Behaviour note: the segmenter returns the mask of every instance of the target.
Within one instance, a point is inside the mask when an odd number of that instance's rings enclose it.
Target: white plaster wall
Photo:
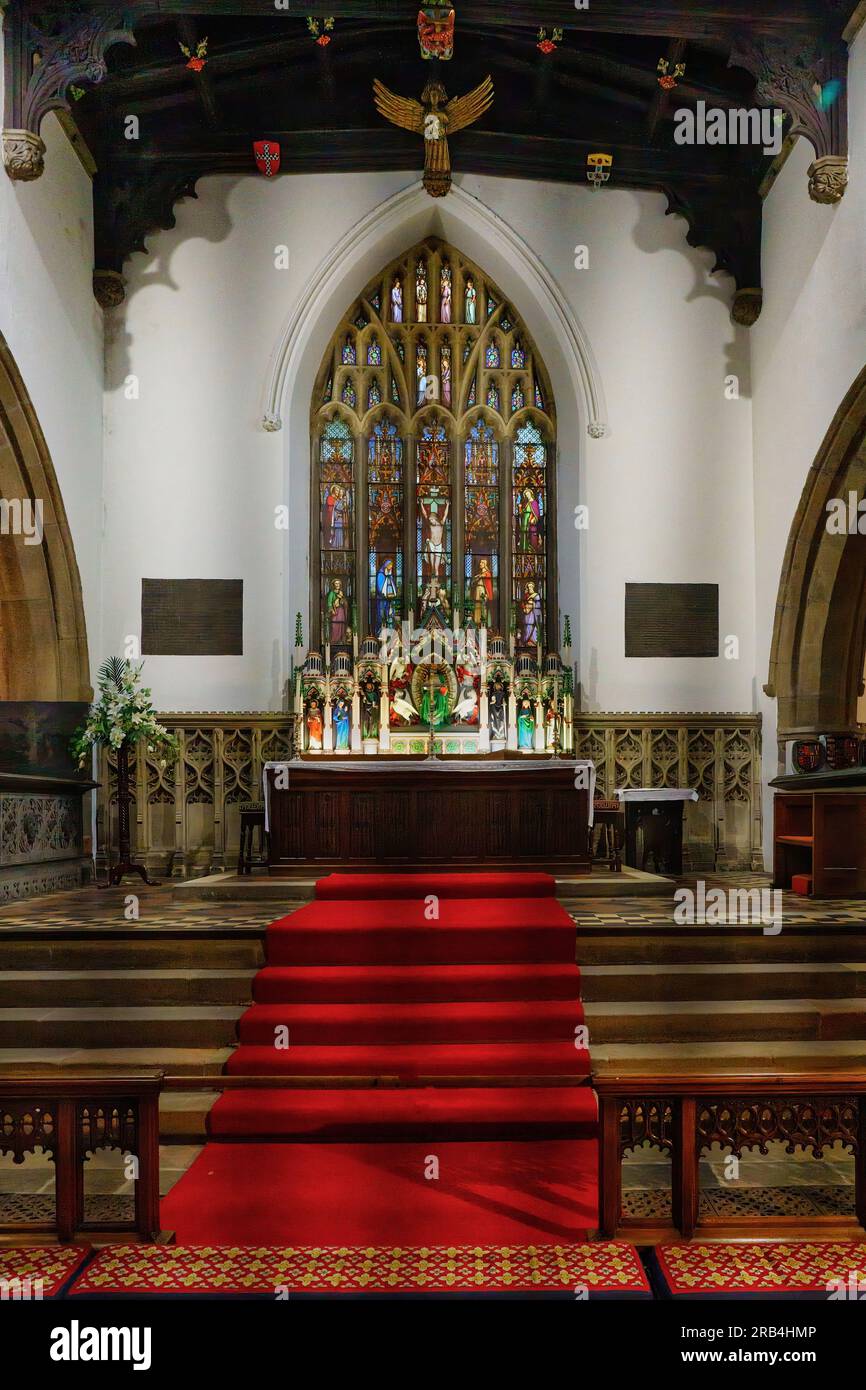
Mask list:
[[[131,258],[128,303],[107,316],[105,598],[101,640],[107,652],[139,629],[141,577],[243,577],[245,584],[245,649],[239,658],[149,658],[147,673],[161,708],[280,708],[295,611],[307,613],[308,415],[311,384],[332,331],[348,302],[387,261],[425,234],[448,235],[498,281],[534,335],[553,378],[560,423],[559,541],[561,610],[572,614],[587,708],[632,710],[740,710],[753,708],[754,595],[751,431],[746,335],[729,321],[731,282],[709,274],[712,256],[687,247],[683,222],[665,216],[662,196],[466,176],[457,183],[507,222],[539,257],[582,324],[597,359],[607,399],[610,436],[597,442],[587,438],[580,396],[546,307],[526,287],[518,268],[460,223],[455,201],[433,202],[351,263],[328,294],[283,398],[283,432],[269,435],[259,427],[269,366],[282,330],[329,250],[362,218],[411,181],[399,173],[202,180],[198,198],[177,208],[177,227],[149,238],[149,254]],[[622,606],[626,581],[719,582],[722,632],[740,638],[740,660],[625,661]],[[296,519],[288,540],[273,527],[273,507],[288,500]],[[590,505],[590,532],[575,532],[572,512],[579,501]],[[726,400],[723,383],[730,372],[741,378],[740,400]],[[575,245],[589,246],[590,269],[574,270]],[[289,246],[289,270],[274,269],[274,247]],[[126,399],[128,375],[138,378],[139,399]]]
[[[47,147],[43,177],[30,183],[13,182],[0,171],[0,329],[9,344],[47,440],[67,512],[83,586],[91,661],[99,655],[100,556],[102,467],[103,351],[102,313],[92,295],[93,241],[91,184],[53,113],[44,121],[41,133]],[[3,85],[2,41],[0,37],[0,103]]]
[[[806,173],[814,154],[805,140],[798,142],[765,202],[763,252],[764,310],[752,332],[755,526],[756,530],[756,646],[759,705],[764,717],[764,777],[777,775],[776,702],[764,696],[779,579],[790,526],[811,465],[834,416],[866,360],[866,31],[862,31],[852,46],[849,77],[850,184],[840,204],[829,208],[809,200]],[[771,795],[768,791],[765,809],[765,853],[770,854],[772,828]]]

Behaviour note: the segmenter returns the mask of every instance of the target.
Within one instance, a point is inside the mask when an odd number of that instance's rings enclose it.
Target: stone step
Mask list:
[[[781,1000],[644,1000],[589,1002],[585,1009],[591,1050],[604,1043],[787,1040],[866,1040],[866,1000],[859,998],[794,998]],[[186,1005],[135,1007],[0,1008],[0,1048],[159,1048],[170,1049],[231,1047],[236,1042],[238,1021],[244,1009],[233,1005]]]
[[[591,1003],[585,1004],[585,1017],[589,1032],[589,1048],[594,1057],[597,1046],[609,1043],[691,1043],[703,1040],[729,1043],[763,1041],[826,1041],[866,1039],[866,1000],[845,999],[727,1000],[688,1000],[642,1001]]]
[[[193,1049],[229,1047],[236,1041],[237,1022],[244,1010],[237,1007],[213,1005],[81,1008],[0,1008],[0,1048],[144,1048]]]
[[[156,969],[150,970],[119,969],[115,970],[59,970],[43,971],[17,970],[0,972],[0,1008],[28,1008],[79,1007],[175,1005],[246,1005],[252,1002],[252,982],[257,972],[253,969]]]
[[[827,928],[806,933],[783,930],[777,937],[764,937],[760,931],[698,934],[698,929],[662,929],[655,927],[641,930],[617,927],[585,929],[577,922],[576,957],[581,967],[600,965],[631,965],[752,964],[756,966],[791,964],[866,963],[866,934]]]
[[[163,1069],[167,1077],[197,1077],[221,1075],[233,1047],[134,1047],[56,1047],[50,1048],[0,1047],[0,1076],[41,1075],[50,1076],[65,1071],[107,1073],[149,1068]]]
[[[731,1072],[732,1077],[745,1073],[777,1075],[786,1072],[839,1071],[861,1071],[864,1052],[863,1041],[775,1041],[765,1040],[756,1045],[753,1041],[724,1042],[628,1043],[597,1043],[591,1046],[592,1074],[603,1075],[638,1074],[655,1075],[669,1073],[697,1074],[709,1072]]]
[[[854,962],[825,963],[733,964],[608,964],[581,966],[581,994],[586,1003],[642,1001],[829,999],[866,998],[866,963]]]
[[[221,1090],[194,1091],[168,1090],[160,1095],[160,1140],[165,1143],[195,1143],[207,1140],[207,1115],[221,1094]]]
[[[265,965],[264,930],[234,934],[227,928],[224,935],[175,932],[136,937],[135,933],[92,930],[86,935],[65,934],[46,938],[37,930],[11,939],[0,930],[0,972],[23,970],[36,971],[185,970],[194,962],[199,969],[240,970],[254,971]]]

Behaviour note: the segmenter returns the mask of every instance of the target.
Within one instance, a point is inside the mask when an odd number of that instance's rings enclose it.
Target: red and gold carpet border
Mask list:
[[[428,1247],[343,1247],[115,1246],[102,1249],[71,1289],[72,1295],[155,1294],[270,1294],[276,1297],[306,1292],[478,1292],[482,1293],[583,1290],[599,1293],[649,1293],[649,1285],[635,1247],[621,1242],[559,1245]]]
[[[674,1295],[705,1294],[831,1292],[841,1279],[846,1286],[849,1280],[866,1280],[866,1242],[814,1242],[780,1241],[753,1243],[722,1242],[660,1245],[656,1251],[659,1266],[669,1290]]]
[[[0,1299],[12,1301],[19,1299],[30,1300],[53,1297],[83,1263],[90,1251],[90,1246],[47,1246],[0,1246]]]

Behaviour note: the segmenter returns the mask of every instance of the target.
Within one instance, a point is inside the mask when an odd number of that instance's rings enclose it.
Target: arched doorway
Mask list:
[[[5,338],[0,335],[0,624],[0,701],[82,701],[91,698],[85,624],[80,579],[70,531],[50,454],[28,394]]]
[[[549,377],[536,347],[512,305],[485,272],[449,244],[430,236],[386,266],[348,307],[322,360],[312,399],[311,634],[313,646],[339,647],[408,618],[450,626],[471,624],[514,636],[517,648],[536,653],[558,648],[555,533],[556,412]]]
[[[780,741],[806,734],[855,732],[857,725],[857,702],[862,683],[866,645],[866,536],[857,529],[856,506],[866,495],[866,367],[845,397],[810,471],[791,528],[780,581],[766,694],[778,699],[778,732]],[[836,524],[828,526],[833,503],[854,509],[854,526],[841,535]]]

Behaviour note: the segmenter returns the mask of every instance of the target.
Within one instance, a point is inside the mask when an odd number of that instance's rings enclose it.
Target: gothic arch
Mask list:
[[[310,417],[312,448],[311,517],[311,637],[314,646],[348,644],[408,619],[450,627],[473,624],[508,635],[540,661],[544,646],[558,646],[556,563],[556,412],[552,387],[543,361],[522,319],[490,276],[455,246],[430,235],[384,265],[347,306],[325,352],[313,388]]]
[[[0,336],[0,497],[15,507],[42,503],[43,535],[41,543],[26,543],[23,534],[0,534],[0,700],[80,701],[91,698],[86,633],[80,579],[70,531],[50,454],[28,393],[4,337]]]
[[[779,739],[807,733],[842,733],[857,728],[856,709],[866,649],[866,534],[829,534],[827,503],[834,499],[847,500],[851,492],[859,499],[866,497],[866,371],[864,367],[844,399],[811,468],[790,530],[777,601],[766,694],[777,698]]]

